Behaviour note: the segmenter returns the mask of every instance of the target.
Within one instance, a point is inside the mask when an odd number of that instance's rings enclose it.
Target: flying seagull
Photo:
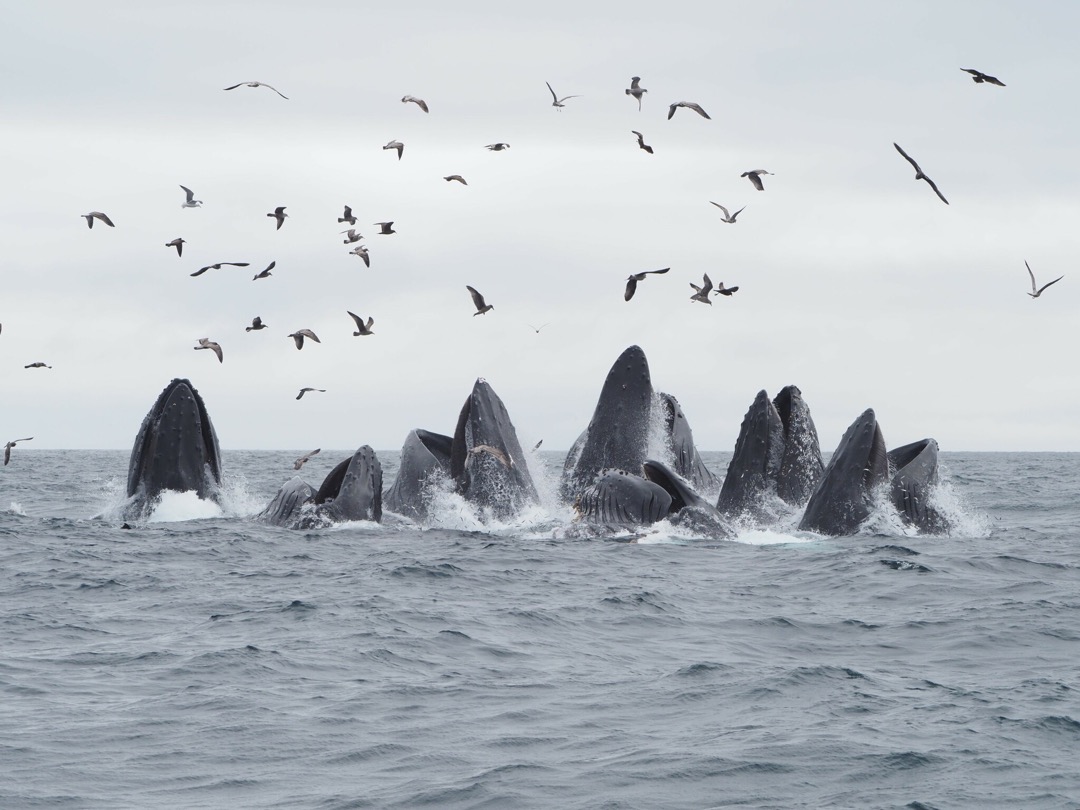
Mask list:
[[[730,224],[734,224],[738,215],[745,207],[739,209],[733,214],[729,213],[728,209],[724,206],[711,200],[710,203],[722,210],[724,215],[722,221]]]
[[[282,93],[275,88],[267,84],[256,81],[249,82],[242,82],[229,87],[224,88],[225,91],[233,90],[239,87],[243,86],[255,88],[260,87],[265,87],[272,90],[284,99],[288,99]]]
[[[502,151],[506,149],[510,148],[510,144],[502,142],[491,144],[485,146],[488,150],[495,151]]]
[[[253,281],[256,280],[269,277],[271,275],[271,271],[276,265],[276,260],[270,263],[265,269],[257,274],[253,277]]]
[[[293,338],[297,349],[300,350],[303,348],[305,337],[309,338],[317,343],[321,343],[320,340],[312,330],[304,328],[287,336]]]
[[[114,224],[106,214],[98,211],[93,211],[89,213],[82,215],[87,221],[88,227],[92,229],[94,219],[98,219],[105,223],[108,227],[115,227]]]
[[[266,216],[275,218],[277,222],[276,229],[277,231],[282,227],[285,218],[289,216],[289,215],[285,213],[285,206],[280,206],[275,208],[274,212],[265,214]]]
[[[43,362],[40,361],[36,361],[31,363],[24,366],[25,369],[36,368],[44,368],[51,369],[52,367]]]
[[[358,233],[353,227],[345,231],[339,232],[347,235],[347,239],[343,240],[343,244],[349,244],[361,241],[364,238],[363,235]]]
[[[229,262],[222,262],[205,266],[195,272],[190,274],[193,277],[199,276],[205,273],[210,269],[220,269],[224,266],[228,265],[229,266],[244,267],[249,266],[250,263],[245,262],[241,263]]]
[[[19,442],[31,441],[34,437],[28,437],[10,441],[5,444],[4,453],[4,465],[7,466],[10,460],[11,450]]]
[[[296,400],[300,400],[306,393],[311,392],[325,392],[325,389],[318,389],[310,387],[305,387],[301,389],[296,397]],[[299,467],[296,468],[299,469]]]
[[[550,324],[546,323],[538,327],[531,324],[526,324],[531,328],[538,334],[540,333],[542,329]]]
[[[337,220],[339,224],[347,222],[350,225],[356,225],[356,217],[353,216],[351,207],[346,205],[344,208],[343,216],[338,218]]]
[[[644,143],[644,139],[642,133],[635,131],[630,131],[637,136],[637,140],[639,148],[645,151],[650,154],[652,154],[655,152],[651,146]]]
[[[711,120],[711,118],[699,104],[693,102],[681,101],[671,104],[669,107],[668,119],[670,120],[674,115],[677,108],[684,107],[693,110],[703,117]]]
[[[407,103],[411,102],[416,104],[426,113],[430,112],[427,103],[422,99],[410,95],[406,95],[401,99],[402,103]]]
[[[716,286],[712,293],[726,296],[730,296],[739,290],[739,286],[725,287],[723,282],[721,280]]]
[[[443,179],[448,182],[451,181],[456,181],[463,185],[467,185],[467,183],[461,175],[455,174],[454,175],[446,176],[445,175]]]
[[[691,297],[691,301],[698,301],[707,304],[713,304],[708,295],[712,291],[713,287],[711,280],[706,273],[703,278],[703,286],[694,285],[691,281],[690,285],[696,292]]]
[[[667,273],[671,267],[653,271],[645,271],[628,276],[626,286],[624,293],[624,300],[629,301],[634,296],[638,282],[645,280],[646,276],[650,274],[663,274]]]
[[[474,288],[468,285],[466,285],[470,293],[473,302],[477,310],[473,315],[474,316],[484,314],[493,309],[493,305],[486,304],[483,295]]]
[[[178,256],[182,256],[182,247],[186,240],[182,238],[177,238],[165,244],[166,247],[175,247],[177,251]]]
[[[638,101],[639,107],[639,111],[641,110],[642,98],[644,93],[648,92],[647,89],[641,88],[639,84],[640,80],[640,77],[634,76],[631,80],[631,87],[625,90],[625,93],[634,97]]]
[[[949,204],[947,200],[940,191],[932,179],[925,175],[915,160],[910,157],[899,145],[894,142],[894,146],[899,153],[909,162],[916,172],[915,180],[925,180],[937,195],[945,204]]]
[[[199,345],[194,347],[195,350],[204,350],[208,349],[213,351],[216,355],[220,363],[223,362],[223,354],[221,346],[217,343],[207,338],[202,338],[198,340]]]
[[[263,329],[268,328],[266,324],[264,324],[260,316],[257,316],[253,318],[251,325],[245,328],[246,332],[262,330]]]
[[[1045,289],[1063,278],[1063,275],[1039,288],[1036,287],[1036,281],[1032,270],[1025,259],[1025,265],[1031,278],[1032,292],[1027,294],[1034,299],[1039,297]]]
[[[373,334],[372,328],[374,321],[372,317],[368,317],[366,324],[362,318],[351,311],[347,311],[348,315],[352,318],[358,331],[353,332],[353,336],[368,336]]]
[[[571,98],[580,97],[579,95],[569,95],[560,99],[551,86],[549,82],[545,82],[553,98],[553,102],[552,106],[558,108],[561,112],[561,108],[566,106],[562,103],[566,100]]]
[[[294,463],[294,470],[300,470],[306,462],[319,453],[321,449],[318,448],[296,459]]]
[[[765,170],[751,170],[741,174],[740,177],[747,177],[758,191],[764,191],[763,181],[761,179],[761,175],[771,175],[772,173]]]
[[[393,221],[388,221],[386,222],[377,222],[372,224],[378,225],[380,228],[379,235],[388,235],[393,234],[398,232],[392,229]]]
[[[392,140],[382,147],[383,150],[391,150],[393,149],[397,151],[399,161],[401,158],[403,153],[404,145],[402,142],[396,140]]]
[[[1005,84],[995,77],[986,74],[974,69],[961,68],[961,70],[972,75],[973,81],[976,83],[988,83],[1003,87],[1007,86]]]
[[[367,248],[361,244],[354,248],[350,253],[356,255],[362,259],[367,267],[370,268],[370,257]]]
[[[195,200],[193,191],[181,184],[180,187],[186,192],[186,199],[184,203],[183,202],[181,208],[195,208],[200,206],[204,203],[200,200]]]

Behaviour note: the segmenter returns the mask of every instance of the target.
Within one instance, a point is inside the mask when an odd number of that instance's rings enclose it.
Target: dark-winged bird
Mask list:
[[[624,294],[624,301],[629,301],[634,296],[638,282],[645,280],[646,276],[650,274],[662,274],[667,273],[671,267],[653,271],[645,271],[628,276]]]
[[[962,68],[961,70],[972,75],[973,81],[976,83],[988,83],[1003,87],[1007,86],[997,78],[973,69]]]
[[[899,153],[909,162],[916,172],[915,180],[925,180],[935,193],[945,204],[949,204],[947,200],[940,191],[932,179],[926,176],[914,159],[911,158],[899,145],[894,142],[894,146]]]
[[[1045,284],[1037,289],[1034,275],[1028,263],[1025,260],[1025,265],[1031,278],[1032,290],[1028,295],[1033,298],[1038,298],[1045,289],[1063,278],[1063,276],[1060,276],[1052,281]]]
[[[474,316],[484,314],[493,309],[493,305],[487,304],[482,294],[480,293],[474,288],[468,285],[466,285],[477,311],[473,314]]]

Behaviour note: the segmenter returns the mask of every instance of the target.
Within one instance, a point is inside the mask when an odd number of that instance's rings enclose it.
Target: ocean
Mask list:
[[[544,506],[512,523],[487,525],[466,504],[448,495],[430,529],[398,520],[301,532],[260,525],[250,519],[291,475],[296,452],[224,452],[225,507],[179,495],[165,499],[151,522],[123,531],[117,516],[127,472],[127,451],[47,451],[20,444],[0,476],[0,805],[4,808],[928,808],[1080,808],[1080,454],[942,453],[941,500],[959,528],[952,537],[917,536],[883,512],[858,537],[824,538],[794,530],[798,515],[769,529],[742,528],[736,541],[701,540],[662,523],[638,535],[580,538],[554,497],[561,454],[541,453]],[[302,472],[314,485],[352,449],[320,453]],[[722,475],[730,453],[704,453],[709,468]],[[398,451],[379,452],[389,488]]]

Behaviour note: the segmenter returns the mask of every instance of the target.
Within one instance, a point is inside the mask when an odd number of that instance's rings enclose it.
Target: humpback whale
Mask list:
[[[744,418],[717,504],[718,509],[726,515],[747,514],[758,520],[771,516],[766,502],[774,496],[795,507],[806,503],[823,471],[823,464],[817,432],[808,408],[797,386],[788,385],[770,402],[764,389],[758,393]]]
[[[429,488],[438,477],[450,477],[452,437],[416,428],[408,434],[401,451],[397,477],[385,496],[384,505],[390,511],[421,521],[427,518],[428,510]]]
[[[564,500],[573,503],[585,488],[591,485],[604,470],[613,469],[630,472],[639,470],[647,454],[653,394],[648,362],[642,349],[635,345],[624,350],[608,372],[588,427],[576,441],[566,458],[560,492]]]
[[[496,518],[503,519],[513,516],[529,505],[539,503],[539,498],[513,425],[504,404],[488,383],[482,378],[477,380],[460,413],[451,446],[450,459],[450,473],[458,490],[466,500],[491,511]]]
[[[808,502],[798,529],[835,536],[854,534],[872,510],[874,489],[889,481],[889,465],[884,440],[873,409],[867,409],[846,431]]]
[[[724,538],[733,535],[717,509],[695,492],[688,482],[660,461],[646,460],[641,467],[641,476],[618,470],[609,470],[582,491],[574,505],[578,521],[611,529],[648,525],[670,518],[672,524],[685,526],[710,538]]]
[[[772,401],[784,427],[784,449],[777,480],[777,495],[786,502],[796,506],[803,506],[808,500],[823,472],[824,468],[817,431],[808,407],[802,397],[800,389],[793,384],[783,388]]]
[[[128,501],[123,508],[125,519],[135,519],[150,512],[164,490],[197,492],[199,497],[220,502],[221,466],[218,439],[203,400],[187,379],[175,378],[163,390],[142,422],[130,456],[127,486]]]
[[[260,521],[283,527],[307,529],[345,521],[367,521],[382,522],[382,471],[380,462],[370,446],[364,445],[357,449],[353,455],[340,462],[326,477],[317,491],[297,476],[285,483],[271,501],[255,518]]]
[[[756,396],[744,418],[717,504],[718,511],[730,516],[745,513],[759,519],[765,516],[764,505],[768,497],[776,493],[776,484],[784,454],[784,442],[783,423],[776,408],[769,399],[765,390],[760,390]]]
[[[929,503],[933,487],[938,483],[938,444],[933,438],[927,438],[889,451],[887,455],[890,469],[896,471],[892,474],[890,495],[892,503],[896,507],[905,523],[916,526],[920,531],[933,534],[944,534],[949,532],[949,521]]]
[[[696,488],[715,491],[717,480],[704,464],[694,445],[692,430],[676,398],[670,394],[654,391],[647,359],[641,348],[635,345],[626,349],[609,370],[588,427],[577,439],[566,457],[560,489],[563,500],[573,504],[585,489],[598,481],[607,470],[619,470],[637,475],[649,457],[654,425],[661,429],[660,446],[652,451],[669,454],[676,473],[690,481]]]

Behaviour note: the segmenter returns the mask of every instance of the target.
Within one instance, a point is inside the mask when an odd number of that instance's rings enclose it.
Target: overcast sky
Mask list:
[[[889,447],[933,435],[944,450],[1080,450],[1080,384],[1075,356],[1080,271],[1080,163],[1077,159],[1080,4],[981,2],[535,3],[60,2],[15,4],[5,11],[1,129],[4,191],[0,196],[1,439],[33,436],[37,448],[127,448],[159,391],[174,377],[188,377],[204,397],[224,448],[398,447],[412,427],[452,433],[460,407],[480,375],[502,396],[523,442],[565,449],[588,423],[605,375],[620,351],[636,342],[648,355],[655,386],[679,398],[702,450],[730,450],[755,392],[799,384],[828,451],[865,407],[875,407]],[[350,204],[370,250],[371,269],[349,253],[336,220]],[[704,274],[740,290],[707,306],[688,299]],[[945,206],[893,148],[894,140],[916,159],[950,201]],[[646,279],[628,304],[622,296],[627,274],[664,267],[672,271]],[[1027,259],[1041,283],[1066,275],[1037,300],[1028,297]],[[373,337],[355,337],[347,310],[375,318]],[[476,318],[466,285],[477,287],[496,309]],[[323,340],[297,351],[287,334],[305,326]],[[225,362],[192,347],[203,336],[221,343]],[[641,109],[624,91],[635,74],[648,91]],[[106,212],[117,226],[87,228],[81,213]],[[669,103],[697,101],[712,120],[682,108],[668,121]],[[1008,87],[973,83],[968,67],[998,76]],[[729,226],[709,200],[746,210]],[[180,183],[192,188],[204,207],[183,210]],[[279,231],[265,214],[283,204],[290,216]],[[222,261],[250,262],[190,277],[200,266]],[[768,169],[763,193],[739,174]],[[222,88],[254,79],[275,86],[288,100],[265,88]],[[555,109],[544,81],[573,98]],[[430,114],[399,100],[407,93],[427,100]],[[381,147],[394,138],[406,144],[403,159]],[[640,151],[631,130],[639,130],[656,153]],[[394,220],[395,235],[376,235],[381,220]],[[271,260],[277,263],[270,279],[251,281]],[[244,332],[256,314],[271,328]],[[186,238],[183,258],[164,243]],[[327,390],[294,400],[303,385]]]

